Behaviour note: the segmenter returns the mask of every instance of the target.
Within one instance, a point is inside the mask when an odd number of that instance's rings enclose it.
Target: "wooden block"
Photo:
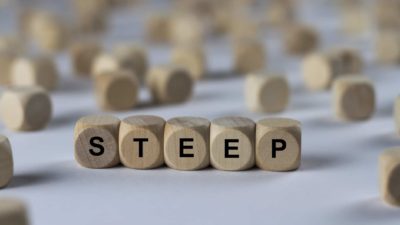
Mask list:
[[[115,70],[117,71],[103,73],[95,77],[95,90],[98,104],[102,109],[109,110],[127,110],[132,109],[136,105],[138,101],[139,89],[139,82],[135,75],[133,75],[130,71],[120,70]]]
[[[295,1],[287,0],[275,0],[270,2],[267,6],[266,15],[266,22],[268,26],[272,26],[277,27],[284,26],[291,23],[295,20],[296,16],[295,7]]]
[[[277,118],[273,119],[264,119],[257,122],[256,129],[256,163],[258,167],[264,170],[275,171],[291,171],[299,168],[301,159],[301,126],[300,122],[290,119]]]
[[[1,36],[0,39],[0,52],[8,52],[17,54],[21,54],[25,52],[25,48],[24,44],[20,38],[13,36]]]
[[[178,44],[185,45],[185,44],[192,45],[199,45],[203,44],[206,35],[205,33],[205,29],[203,21],[199,18],[193,15],[187,14],[175,14],[171,21],[170,34],[171,40],[174,44]]]
[[[290,96],[290,90],[288,82],[285,76],[279,75],[253,74],[246,76],[245,87],[245,94],[246,104],[248,108],[252,111],[256,112],[273,113],[278,113],[284,111],[287,107],[289,102]]]
[[[78,120],[75,126],[74,132],[75,148],[75,159],[80,165],[84,167],[96,169],[113,167],[120,163],[119,151],[118,146],[118,141],[120,121],[119,119],[110,115],[93,115],[84,117]]]
[[[380,156],[379,159],[379,170],[380,190],[382,199],[391,205],[400,206],[400,191],[399,187],[400,173],[400,149],[398,148],[386,149]]]
[[[255,123],[249,119],[241,117],[226,117],[212,120],[210,132],[210,155],[211,163],[213,167],[220,170],[237,171],[249,169],[255,165]]]
[[[16,131],[30,131],[43,129],[50,121],[52,114],[52,103],[49,94],[41,88],[37,87],[11,87],[4,91],[0,99],[0,115],[6,127]]]
[[[332,85],[335,79],[341,76],[345,76],[349,74],[357,74],[362,72],[363,67],[363,63],[360,55],[356,51],[349,49],[335,49],[325,53],[313,53],[307,56],[303,62],[303,75],[306,86],[311,90],[322,90],[329,89]]]
[[[131,71],[136,74],[139,79],[141,82],[145,80],[145,77],[147,73],[148,67],[148,63],[147,54],[144,48],[140,46],[137,44],[118,44],[114,49],[113,53],[122,68]]]
[[[383,32],[380,32],[376,42],[376,55],[377,59],[380,63],[387,64],[400,64],[400,33],[397,31],[387,31]]]
[[[29,224],[29,220],[28,216],[27,209],[24,203],[20,200],[15,199],[11,198],[0,198],[0,224],[9,225],[27,225]]]
[[[340,78],[335,81],[333,89],[334,97],[334,104],[336,116],[341,119],[350,121],[359,120],[366,120],[370,118],[373,114],[375,110],[375,93],[373,85],[368,79],[360,76],[349,76]]]
[[[58,83],[58,72],[56,66],[54,62],[50,57],[38,55],[39,56],[27,57],[22,57],[15,60],[12,66],[11,79],[11,83],[16,86],[39,86],[49,91],[54,90]]]
[[[164,155],[166,164],[170,167],[177,170],[199,170],[209,166],[210,162],[209,140],[210,122],[206,119],[194,117],[181,117],[168,120],[165,127],[164,138]]]
[[[121,161],[124,166],[137,169],[150,169],[160,167],[164,162],[164,152],[163,152],[165,120],[159,117],[153,116],[132,116],[122,120],[120,127],[119,144],[119,149]]]
[[[261,71],[266,65],[266,51],[264,46],[260,40],[254,39],[242,39],[235,41],[234,47],[234,59],[235,71],[241,74],[244,74]]]
[[[148,75],[147,80],[147,84],[151,92],[153,100],[157,103],[167,104],[170,103],[181,103],[186,101],[191,98],[194,86],[194,82],[189,73],[184,69],[174,66],[159,66],[151,69]]]
[[[91,75],[94,77],[99,75],[103,73],[112,72],[123,69],[120,63],[116,57],[111,54],[107,53],[101,53],[96,56],[92,65],[91,71]]]
[[[165,43],[170,41],[171,31],[171,16],[167,14],[163,14],[162,12],[157,12],[149,16],[146,22],[146,39],[152,42],[159,43]]]
[[[400,25],[400,2],[398,1],[377,1],[375,6],[376,20],[379,29],[386,30],[397,30]]]
[[[0,85],[10,85],[11,83],[11,77],[12,65],[14,61],[17,57],[16,54],[13,53],[8,51],[1,51],[0,49]]]
[[[395,124],[398,132],[400,135],[400,96],[398,96],[395,101],[394,106],[394,114]]]
[[[76,75],[82,75],[86,76],[90,75],[92,66],[95,59],[101,52],[102,48],[100,44],[93,40],[86,40],[82,41],[79,41],[72,44],[70,48],[70,55],[73,69]]]
[[[186,45],[184,46],[180,46],[174,49],[172,53],[172,64],[179,66],[187,70],[194,80],[199,80],[203,78],[206,74],[206,70],[207,66],[205,53],[202,47],[200,46],[190,46]]]
[[[286,51],[291,54],[296,55],[303,55],[309,53],[313,51],[318,47],[319,43],[319,38],[317,33],[312,27],[305,25],[299,24],[295,24],[297,25],[292,25],[287,28],[284,34],[285,35],[284,39]]]
[[[10,182],[13,176],[14,167],[12,151],[10,143],[7,137],[0,135],[0,189],[6,187]]]
[[[74,0],[73,3],[74,12],[74,16],[77,30],[82,33],[95,33],[104,32],[107,28],[108,13],[109,9],[107,0],[87,0],[83,1],[79,0]]]

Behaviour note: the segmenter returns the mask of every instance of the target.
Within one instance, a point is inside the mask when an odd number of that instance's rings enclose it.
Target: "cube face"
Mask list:
[[[0,189],[8,185],[10,182],[13,176],[13,158],[12,153],[11,146],[7,137],[3,136],[0,135]]]
[[[299,55],[305,54],[310,52],[314,50],[318,45],[319,39],[317,34],[315,30],[314,30],[310,27],[303,25],[292,25],[286,33],[285,39],[286,51],[292,54]]]
[[[15,225],[28,225],[29,221],[25,204],[21,201],[17,199],[9,198],[1,198],[0,201],[0,224]]]
[[[266,55],[264,47],[260,41],[256,40],[252,40],[247,39],[241,40],[236,42],[234,49],[235,71],[242,74],[257,72],[261,70],[265,67],[266,59]]]
[[[382,199],[388,203],[393,205],[400,206],[400,148],[394,148],[392,149],[388,149],[383,152],[380,156],[379,161],[380,187],[381,195]]]

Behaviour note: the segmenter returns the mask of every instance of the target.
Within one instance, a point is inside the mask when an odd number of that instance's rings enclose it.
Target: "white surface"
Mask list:
[[[67,56],[60,56],[58,61],[63,72],[63,79],[59,90],[52,94],[55,111],[53,120],[47,130],[30,133],[13,133],[1,126],[1,131],[10,138],[14,150],[15,166],[15,176],[11,186],[0,191],[0,197],[13,196],[26,200],[30,207],[31,218],[34,225],[80,225],[179,224],[263,224],[364,224],[399,224],[400,218],[399,210],[383,203],[379,198],[377,170],[377,157],[384,148],[400,145],[400,137],[396,135],[391,111],[393,102],[399,91],[399,68],[384,68],[372,64],[372,52],[371,35],[358,39],[332,36],[340,35],[334,22],[326,16],[330,12],[322,13],[309,9],[304,11],[304,20],[314,22],[323,32],[325,46],[342,44],[356,47],[363,51],[369,61],[366,72],[376,85],[378,107],[375,116],[368,122],[347,124],[334,120],[330,93],[310,93],[303,88],[299,60],[283,57],[276,35],[269,35],[268,41],[271,71],[283,71],[288,74],[293,92],[289,110],[279,115],[300,120],[303,124],[303,145],[302,166],[298,171],[285,173],[266,172],[256,169],[244,172],[224,172],[212,169],[193,172],[181,172],[166,168],[146,171],[133,170],[121,167],[101,170],[92,170],[79,167],[73,158],[73,127],[76,120],[82,116],[99,112],[94,100],[89,81],[76,79],[71,75]],[[188,104],[172,106],[144,106],[128,112],[114,114],[121,118],[135,114],[153,114],[168,118],[184,115],[205,117],[211,119],[222,116],[231,115],[247,116],[255,120],[272,115],[253,114],[246,110],[243,95],[243,78],[224,78],[220,77],[204,81],[197,85],[193,99]],[[223,71],[230,67],[231,60],[225,43],[219,42],[208,47],[211,67],[215,71]],[[153,48],[150,55],[153,63],[164,63],[169,53],[163,48]],[[143,89],[142,96],[144,100],[148,99],[148,93]],[[318,12],[321,20],[312,20]],[[123,34],[119,38],[130,37]]]

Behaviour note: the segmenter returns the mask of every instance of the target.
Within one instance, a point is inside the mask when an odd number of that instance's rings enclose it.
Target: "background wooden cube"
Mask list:
[[[87,76],[90,75],[91,71],[92,65],[95,59],[101,52],[102,48],[99,43],[93,40],[86,40],[82,41],[78,41],[73,43],[70,48],[70,54],[71,58],[72,66],[76,75],[83,75]]]
[[[394,106],[394,115],[395,125],[399,134],[400,134],[400,96],[398,96],[395,101]]]
[[[290,96],[290,90],[288,82],[286,77],[279,75],[257,74],[253,74],[246,77],[245,86],[245,94],[246,104],[250,110],[255,112],[276,113],[281,112],[286,109],[289,102]]]
[[[12,65],[14,61],[17,57],[16,54],[9,51],[0,51],[0,85],[9,85],[11,84],[12,66]]]
[[[0,224],[9,225],[29,225],[29,221],[26,204],[20,200],[12,198],[0,198]]]
[[[168,120],[165,127],[164,140],[164,155],[166,164],[170,167],[177,170],[198,170],[209,166],[210,162],[209,140],[210,122],[206,119],[194,117],[179,117]]]
[[[0,135],[0,189],[7,186],[10,182],[13,176],[14,167],[12,149],[9,141],[7,137]]]
[[[160,167],[164,162],[164,134],[165,120],[159,117],[153,116],[132,116],[122,120],[120,127],[119,138],[119,149],[121,161],[124,166],[137,169],[150,169]]]
[[[265,48],[263,44],[260,40],[249,38],[244,39],[236,40],[234,44],[234,61],[235,71],[241,74],[245,74],[254,72],[258,72],[266,67],[266,52]]]
[[[341,119],[350,121],[359,120],[365,120],[370,118],[373,114],[375,110],[375,93],[373,84],[366,78],[359,76],[349,76],[340,78],[335,81],[333,90],[334,102],[334,106],[337,117]]]
[[[400,32],[396,31],[386,31],[384,32],[380,32],[378,38],[377,36],[376,45],[376,55],[377,59],[380,63],[387,64],[400,64]]]
[[[298,55],[303,55],[309,53],[313,51],[318,47],[319,43],[319,38],[318,34],[312,27],[305,25],[299,24],[295,24],[297,25],[292,25],[287,28],[284,33],[284,40],[286,51],[291,54]]]
[[[386,149],[380,156],[379,159],[379,168],[380,190],[382,199],[388,203],[396,206],[400,206],[400,191],[399,187],[400,173],[400,149],[398,148]]]
[[[13,87],[5,90],[0,99],[0,115],[6,127],[13,130],[20,131],[30,131],[43,129],[49,122],[52,116],[52,105],[50,97],[46,91],[38,87]]]
[[[120,121],[119,119],[110,115],[93,115],[84,117],[78,120],[75,126],[74,133],[75,159],[80,165],[84,167],[96,169],[113,167],[120,163],[118,144],[118,140]]]
[[[223,117],[212,121],[210,132],[210,157],[212,166],[217,169],[221,170],[236,171],[250,169],[255,165],[255,123],[249,119],[241,117]]]
[[[257,122],[256,129],[256,163],[259,168],[270,171],[291,171],[299,168],[301,161],[301,127],[300,122],[291,119],[279,118],[273,119],[264,119]]]
[[[170,41],[171,33],[171,16],[167,14],[163,14],[162,12],[158,12],[151,15],[150,16],[146,21],[146,39],[152,42],[157,43],[165,43]]]
[[[186,46],[179,46],[175,48],[172,53],[172,64],[179,66],[187,70],[194,80],[199,80],[203,78],[206,74],[207,69],[207,65],[206,58],[204,50],[202,46],[184,45]]]
[[[128,71],[120,70],[115,71],[103,73],[95,77],[95,88],[96,96],[98,104],[102,109],[109,110],[128,110],[133,108],[137,104],[139,92],[139,82],[135,75]]]
[[[148,67],[148,59],[146,51],[144,48],[137,44],[131,44],[123,43],[116,46],[113,51],[114,56],[116,57],[119,62],[119,63],[123,69],[131,71],[136,74],[138,78],[141,82],[145,80],[145,77],[147,73]]]

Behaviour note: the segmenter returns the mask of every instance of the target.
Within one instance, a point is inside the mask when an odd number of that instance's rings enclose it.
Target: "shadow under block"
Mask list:
[[[95,90],[98,104],[102,109],[109,110],[128,110],[133,108],[137,104],[139,92],[140,85],[138,80],[134,74],[129,71],[124,71],[119,70],[115,71],[105,72],[99,75],[94,78],[95,82]]]
[[[392,149],[388,149],[383,152],[379,158],[379,167],[380,187],[381,195],[382,199],[389,203],[393,205],[400,206],[400,148],[394,148]]]
[[[164,154],[163,150],[164,140],[164,134],[165,120],[159,117],[153,116],[132,116],[122,120],[121,122],[119,134],[119,152],[122,164],[127,167],[137,169],[150,169],[159,167],[164,164]]]
[[[295,55],[303,55],[309,53],[313,51],[317,48],[319,44],[319,40],[318,33],[312,28],[308,26],[297,24],[299,25],[292,25],[288,27],[284,33],[285,33],[284,41],[286,50],[289,53]]]
[[[43,129],[50,122],[52,115],[52,103],[49,94],[41,88],[37,87],[11,87],[4,91],[0,99],[0,115],[6,127],[16,131],[30,131]]]
[[[187,70],[191,76],[194,80],[199,80],[203,78],[205,76],[207,67],[206,58],[203,48],[200,46],[189,46],[185,45],[187,46],[180,46],[175,48],[172,53],[172,64],[179,66]]]
[[[10,182],[13,176],[14,167],[13,164],[13,158],[11,146],[9,141],[7,137],[0,135],[0,189],[6,187]]]
[[[261,71],[266,65],[267,56],[266,55],[266,51],[265,47],[260,40],[249,38],[245,38],[247,39],[242,39],[234,41],[234,63],[235,71],[241,74],[244,74]]]
[[[163,104],[176,103],[181,103],[186,101],[191,98],[194,86],[194,82],[189,73],[184,69],[179,67],[171,66],[162,66],[151,69],[147,77],[147,85],[149,88],[154,102]]]
[[[336,116],[341,119],[349,121],[365,120],[370,118],[373,114],[375,110],[375,93],[374,88],[372,82],[365,78],[361,76],[349,76],[347,77],[343,77],[336,80],[333,87],[334,105]]]
[[[281,118],[277,118],[275,119],[264,119],[257,122],[256,129],[256,148],[255,152],[256,156],[256,163],[259,168],[270,171],[291,171],[299,168],[301,160],[301,126],[300,122],[294,120]]]
[[[118,141],[120,121],[118,118],[108,115],[96,115],[84,117],[77,121],[74,131],[75,149],[75,158],[80,165],[84,167],[96,169],[113,167],[120,163],[119,151],[118,146]]]
[[[255,133],[255,123],[249,119],[241,117],[224,117],[212,121],[210,131],[210,155],[211,163],[213,167],[220,170],[237,171],[251,169],[255,164],[255,145],[254,141]]]
[[[92,66],[95,59],[101,52],[102,48],[100,44],[93,40],[87,40],[83,41],[79,41],[72,44],[70,48],[70,54],[73,70],[74,68],[74,73],[77,75],[81,75],[88,76],[90,75]]]
[[[256,74],[252,74],[246,77],[245,86],[245,94],[246,104],[250,110],[255,112],[276,113],[284,111],[288,105],[290,96],[290,90],[289,85],[287,80],[284,76],[276,75]]]
[[[210,122],[206,119],[194,117],[180,117],[171,119],[166,122],[164,134],[164,155],[166,164],[171,168],[178,170],[199,170],[209,166],[210,162],[209,140]]]
[[[29,223],[28,215],[26,206],[25,205],[22,201],[16,199],[8,198],[0,198],[0,224],[5,225],[28,225]]]
[[[313,53],[307,56],[306,57],[303,62],[303,75],[306,86],[311,90],[323,90],[330,89],[335,79],[341,76],[345,76],[351,74],[358,74],[362,72],[363,66],[362,58],[357,52],[350,49],[335,49],[325,53]]]
[[[12,67],[11,83],[16,86],[39,86],[49,91],[54,90],[58,83],[58,72],[55,64],[53,60],[46,56],[35,56],[33,57],[25,57],[16,59],[13,64]]]

